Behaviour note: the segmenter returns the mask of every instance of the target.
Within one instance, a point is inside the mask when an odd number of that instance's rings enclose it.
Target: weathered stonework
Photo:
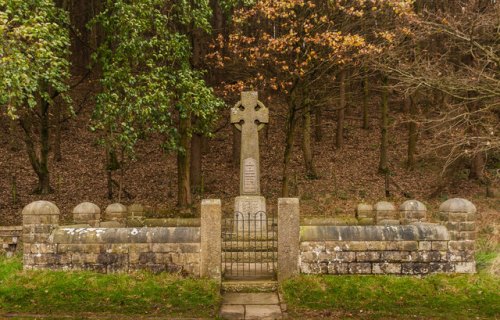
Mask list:
[[[200,227],[189,227],[117,228],[69,227],[59,226],[59,209],[52,203],[45,201],[37,201],[26,206],[23,210],[23,257],[25,269],[93,270],[99,272],[124,272],[141,269],[146,269],[155,272],[176,272],[194,276],[200,276]],[[107,222],[109,223],[120,224],[117,220]]]
[[[8,226],[4,227],[0,227],[0,254],[4,253],[7,257],[11,257],[18,249],[18,247],[22,246],[22,233],[23,229],[22,226]]]
[[[393,225],[381,222],[394,220],[397,216],[392,204],[381,201],[375,205],[375,215],[377,223],[382,225],[345,226],[331,225],[302,226],[300,241],[300,272],[311,274],[395,274],[418,275],[433,273],[474,273],[476,269],[474,260],[475,218],[476,209],[472,203],[463,199],[450,199],[440,206],[440,216],[441,220],[439,224],[423,223],[427,217],[425,205],[415,200],[405,202],[400,208],[402,225]],[[357,211],[357,220],[369,218],[370,212],[368,205],[359,205]]]
[[[76,206],[72,211],[73,215],[73,222],[77,224],[88,224],[92,227],[98,227],[101,217],[101,212],[100,208],[96,205],[92,203],[88,202],[83,202]]]

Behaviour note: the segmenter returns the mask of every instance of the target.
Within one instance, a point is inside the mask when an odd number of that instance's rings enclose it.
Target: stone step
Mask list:
[[[272,262],[277,260],[277,251],[223,251],[222,254],[222,261],[225,262]]]
[[[277,241],[222,241],[222,251],[225,252],[248,251],[256,251],[260,252],[265,251],[277,251]]]
[[[274,279],[276,274],[275,270],[277,270],[277,262],[267,263],[257,263],[253,262],[243,263],[232,263],[228,262],[222,264],[223,271],[223,275],[224,279],[232,280],[251,279],[255,280],[258,279]]]
[[[284,317],[281,306],[280,300],[276,292],[254,293],[239,293],[227,292],[223,294],[223,299],[220,314],[219,314],[222,319],[283,319]]]
[[[278,287],[278,282],[274,280],[231,280],[227,281],[222,281],[222,291],[225,292],[273,292],[277,291]]]
[[[235,240],[244,241],[248,241],[252,240],[261,241],[273,241],[271,240],[277,241],[277,232],[272,231],[266,232],[257,231],[233,232],[231,231],[225,232],[223,230],[222,235],[224,241],[237,241]]]

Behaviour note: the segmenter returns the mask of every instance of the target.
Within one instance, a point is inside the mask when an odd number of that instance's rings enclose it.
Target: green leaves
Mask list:
[[[105,131],[105,143],[112,149],[124,149],[131,152],[139,137],[148,132],[158,132],[165,136],[165,148],[172,150],[178,149],[178,135],[175,123],[181,118],[193,115],[200,119],[199,131],[206,132],[214,120],[217,108],[221,106],[221,102],[214,95],[212,90],[207,87],[200,72],[192,70],[190,63],[191,50],[190,39],[180,29],[189,30],[193,25],[207,30],[209,25],[210,9],[207,1],[180,1],[140,0],[132,2],[122,0],[114,1],[106,1],[105,9],[93,22],[101,25],[106,35],[105,40],[94,56],[94,61],[100,65],[102,70],[101,84],[102,92],[98,94],[94,118],[94,128]]]
[[[51,0],[35,0],[31,1],[15,0],[0,0],[0,107],[5,107],[8,115],[14,119],[18,117],[22,108],[36,108],[39,98],[51,103],[51,96],[56,92],[63,93],[68,90],[67,81],[69,77],[69,46],[70,42],[68,30],[64,27],[69,21],[67,13],[57,8]]]

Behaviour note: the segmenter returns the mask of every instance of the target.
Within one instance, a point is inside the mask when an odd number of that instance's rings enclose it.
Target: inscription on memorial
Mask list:
[[[248,158],[244,160],[243,169],[243,192],[246,193],[252,193],[257,192],[257,167],[256,160],[252,158]]]

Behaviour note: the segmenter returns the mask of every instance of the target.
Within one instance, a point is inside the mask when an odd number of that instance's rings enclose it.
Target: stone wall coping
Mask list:
[[[427,211],[427,209],[425,205],[421,202],[417,200],[407,200],[400,205],[399,210],[402,211]]]
[[[450,236],[448,231],[445,226],[437,225],[422,224],[418,225],[402,225],[396,226],[392,225],[380,226],[301,226],[300,237],[301,241],[391,241],[395,241],[426,240],[430,241],[443,240],[441,241],[450,240]]]
[[[468,200],[460,198],[453,198],[447,200],[440,205],[439,210],[441,212],[453,212],[472,213],[476,213],[477,210],[474,204]]]
[[[144,220],[144,225],[151,227],[200,227],[200,218],[148,218]]]
[[[59,208],[53,203],[49,201],[41,200],[36,201],[32,202],[24,207],[22,211],[22,215],[55,215],[59,216],[60,212]]]
[[[88,213],[99,214],[101,213],[101,209],[96,204],[89,202],[83,202],[74,207],[72,213],[75,214],[84,214]]]
[[[150,228],[146,227],[138,228],[82,228],[60,227],[52,232],[51,239],[53,243],[78,244],[118,243],[195,243],[200,242],[200,227],[164,227]]]
[[[23,229],[23,227],[21,226],[0,226],[0,234],[1,232],[16,231],[22,231]]]
[[[358,225],[358,220],[354,217],[319,217],[309,216],[307,217],[302,217],[300,220],[300,225],[305,226],[311,226],[332,225]]]

